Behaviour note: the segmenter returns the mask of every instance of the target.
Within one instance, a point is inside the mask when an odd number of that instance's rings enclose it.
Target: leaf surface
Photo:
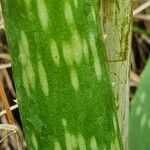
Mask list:
[[[129,142],[129,146],[130,150],[149,150],[150,146],[150,60],[149,60],[145,69],[141,76],[140,82],[135,96],[132,101],[133,101],[132,106],[131,104],[130,119],[129,138],[130,138]]]
[[[117,150],[121,149],[121,145],[116,112],[115,102],[108,73],[107,62],[103,45],[99,14],[99,4],[97,0],[78,1],[76,0],[42,0],[44,1],[36,0],[8,0],[2,2],[6,30],[11,53],[14,74],[20,111],[25,132],[28,149],[43,150],[48,150],[52,149],[57,150],[72,150],[76,149],[85,150],[111,150]]]

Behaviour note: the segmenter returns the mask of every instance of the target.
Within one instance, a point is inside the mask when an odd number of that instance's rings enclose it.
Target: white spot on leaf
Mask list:
[[[79,149],[82,150],[86,150],[86,146],[84,137],[80,134],[78,135],[78,139]]]
[[[68,1],[65,1],[65,17],[68,24],[72,24],[74,20],[73,17],[72,9],[71,6]]]
[[[54,143],[54,150],[62,150],[61,147],[60,143],[59,143],[57,139]]]
[[[71,141],[73,149],[76,149],[78,145],[77,139],[72,133],[71,136]]]
[[[91,10],[92,8],[92,15],[95,22],[96,22],[96,14],[95,13],[94,6],[92,6]]]
[[[79,140],[83,140],[80,138],[81,139],[77,139],[77,137],[69,132],[67,128],[67,123],[66,119],[63,118],[62,120],[63,128],[64,126],[65,136],[66,146],[67,150],[73,150],[77,149]],[[85,150],[87,149],[83,149],[81,150]],[[83,143],[82,144],[84,143],[81,141],[79,141]],[[84,147],[83,145],[82,147]]]
[[[98,150],[97,142],[95,138],[96,137],[92,137],[90,143],[91,150]]]
[[[71,135],[70,134],[66,129],[65,134],[66,146],[67,150],[73,150],[73,144],[72,146]]]
[[[136,116],[139,116],[142,112],[142,107],[140,106],[139,105],[136,109],[136,113],[135,111]]]
[[[76,71],[73,67],[73,63],[74,59],[73,58],[70,44],[63,43],[63,56],[66,63],[70,68],[71,70],[70,75],[71,83],[75,90],[77,91],[79,87],[79,81],[78,76]]]
[[[53,40],[51,40],[50,45],[51,52],[52,58],[55,64],[59,65],[60,61],[60,57],[58,48],[56,42]]]
[[[65,61],[68,66],[72,66],[73,64],[73,58],[71,49],[71,45],[67,43],[63,43],[63,56]]]
[[[90,44],[93,56],[94,60],[94,66],[96,75],[98,80],[102,79],[101,78],[101,69],[98,55],[97,50],[95,38],[93,34],[90,34]]]
[[[146,95],[144,92],[141,94],[140,100],[143,104],[144,103]]]
[[[44,30],[46,30],[48,26],[48,22],[49,18],[48,20],[49,16],[48,18],[48,13],[45,2],[44,0],[37,0],[37,6],[39,18],[41,24]]]
[[[141,119],[140,124],[141,128],[143,128],[145,126],[147,117],[146,113],[144,114],[143,115]]]
[[[67,123],[66,119],[63,118],[62,121],[62,123],[65,129],[67,127]]]
[[[38,63],[38,69],[40,81],[42,90],[46,97],[47,96],[49,95],[49,90],[48,81],[45,69],[43,65],[41,59]]]
[[[37,140],[34,133],[33,135],[32,133],[31,138],[31,140],[35,150],[38,150],[38,144]]]
[[[80,63],[81,60],[83,56],[82,49],[82,47],[81,40],[77,31],[76,29],[73,33],[72,38],[72,45],[74,58],[76,62],[76,63]]]
[[[24,86],[28,95],[29,95],[30,92],[28,91],[30,90],[29,87],[32,87],[34,90],[35,86],[35,76],[34,72],[30,58],[29,46],[28,39],[24,31],[21,31],[21,35],[20,40],[18,44],[19,50],[19,56],[22,67],[22,70],[23,74],[22,72],[23,84]]]
[[[22,64],[22,65],[26,65],[27,63],[27,59],[29,59],[29,45],[27,37],[24,31],[21,31],[21,35],[20,40],[18,44],[19,50],[19,54],[20,60]]]
[[[73,0],[75,8],[79,7],[78,6],[78,0]]]
[[[67,128],[67,120],[63,118],[62,120],[62,124],[64,128],[65,136],[66,146],[67,150],[73,150],[78,149],[78,146],[80,150],[86,150],[86,145],[84,137],[83,138],[82,134],[79,133],[78,136],[76,136],[70,133]],[[94,148],[91,150],[96,150],[98,149],[94,149],[96,146],[94,145],[97,145],[95,138],[94,137],[91,139],[91,143],[93,147]]]
[[[75,90],[76,92],[79,88],[79,81],[77,73],[75,69],[71,68],[70,79],[71,77],[71,83]]]
[[[73,150],[72,140],[71,135],[67,129],[67,123],[66,119],[63,118],[62,121],[62,123],[65,129],[65,136],[66,146],[67,150]]]
[[[83,41],[83,48],[82,46],[84,56],[86,60],[86,62],[89,62],[89,52],[87,43],[85,39]]]

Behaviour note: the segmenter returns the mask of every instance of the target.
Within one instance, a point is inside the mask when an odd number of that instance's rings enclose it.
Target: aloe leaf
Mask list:
[[[130,123],[129,138],[130,138],[129,142],[129,146],[130,150],[149,150],[150,146],[150,109],[149,111],[150,105],[150,66],[150,60],[149,60],[145,69],[141,76],[140,83],[139,83],[137,91],[132,101],[130,113]]]
[[[109,77],[107,61],[104,48],[99,15],[100,5],[98,0],[89,0],[85,1],[71,0],[42,0],[4,0],[2,3],[6,31],[11,54],[14,75],[17,92],[19,107],[27,143],[28,149],[41,150],[48,150],[52,149],[57,150],[71,150],[75,149],[86,150],[120,150],[122,147],[118,125],[115,102]]]

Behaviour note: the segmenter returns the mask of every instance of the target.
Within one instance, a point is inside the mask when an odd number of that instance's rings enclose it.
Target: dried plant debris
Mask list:
[[[134,3],[134,10],[133,15],[134,13],[133,22],[133,38],[132,43],[131,62],[131,66],[132,74],[130,79],[131,87],[130,98],[132,99],[133,96],[135,92],[138,83],[137,77],[139,80],[139,77],[144,69],[150,54],[150,10],[150,1],[144,0],[135,0]]]

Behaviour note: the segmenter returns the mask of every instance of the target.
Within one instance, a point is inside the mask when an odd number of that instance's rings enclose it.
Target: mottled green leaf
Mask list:
[[[111,84],[108,73],[107,61],[103,44],[101,29],[101,21],[99,17],[100,7],[99,0],[58,0],[60,1],[52,0],[4,0],[2,3],[4,15],[6,31],[11,52],[15,81],[17,92],[19,107],[25,133],[28,149],[41,150],[66,150],[72,150],[76,149],[85,150],[118,150],[122,149],[116,114],[115,100],[113,94]]]

